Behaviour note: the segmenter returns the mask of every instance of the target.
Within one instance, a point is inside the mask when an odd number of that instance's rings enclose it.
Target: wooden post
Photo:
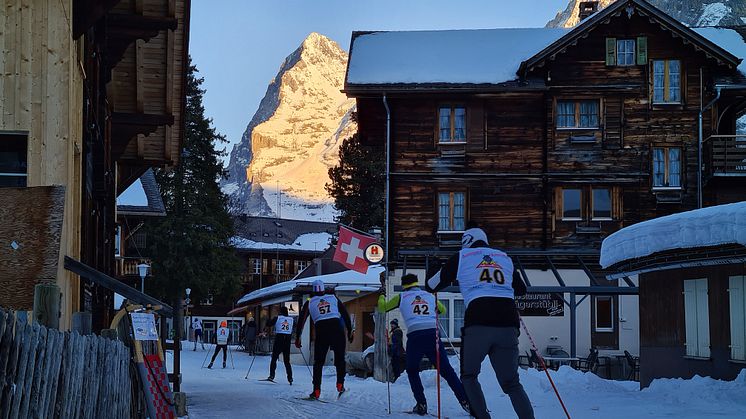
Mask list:
[[[173,349],[174,359],[173,372],[174,376],[173,389],[174,392],[180,392],[180,384],[181,380],[180,369],[180,355],[183,325],[182,324],[182,299],[177,295],[176,305],[174,312],[174,326],[175,330],[174,337],[174,345]],[[163,319],[164,325],[166,321],[165,316]]]
[[[386,382],[389,375],[387,370],[388,370],[389,361],[387,351],[388,342],[386,336],[386,329],[385,314],[376,310],[374,314],[375,330],[375,341],[374,364],[374,380],[381,382]]]
[[[34,319],[37,323],[48,328],[59,329],[60,301],[60,288],[54,284],[36,284],[34,291],[34,301],[33,305]]]

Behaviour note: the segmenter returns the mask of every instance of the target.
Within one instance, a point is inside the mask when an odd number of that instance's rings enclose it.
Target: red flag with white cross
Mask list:
[[[340,226],[337,246],[334,255],[333,260],[352,270],[365,274],[369,265],[364,256],[365,250],[370,244],[375,243],[375,238],[373,237],[358,233],[342,226]]]

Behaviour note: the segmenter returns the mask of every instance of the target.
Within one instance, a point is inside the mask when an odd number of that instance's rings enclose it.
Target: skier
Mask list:
[[[210,362],[207,368],[211,370],[213,363],[219,352],[222,348],[223,354],[223,362],[222,367],[226,369],[227,350],[227,346],[230,334],[230,332],[227,327],[227,323],[224,319],[217,330],[216,339],[217,344],[214,353]]]
[[[390,322],[391,329],[390,330],[391,342],[389,346],[389,356],[391,357],[392,371],[394,375],[394,381],[401,375],[401,364],[404,357],[403,336],[403,332],[400,327],[397,319],[392,319]]]
[[[274,381],[278,357],[282,353],[289,384],[292,385],[293,380],[292,375],[292,368],[290,362],[290,346],[294,319],[289,316],[287,307],[284,306],[280,308],[280,315],[271,320],[268,325],[268,328],[274,328],[275,335],[271,360],[270,367],[270,374],[267,380]]]
[[[244,343],[246,351],[251,355],[255,355],[256,346],[257,326],[253,316],[250,314],[248,321],[244,327]]]
[[[334,362],[337,374],[336,388],[340,396],[346,390],[344,386],[345,370],[345,352],[346,348],[345,335],[346,326],[348,342],[352,342],[354,336],[349,315],[343,304],[332,294],[325,294],[323,281],[315,280],[312,284],[312,297],[305,302],[302,308],[296,331],[296,347],[301,349],[301,335],[306,318],[310,315],[315,328],[313,379],[313,392],[309,395],[309,399],[319,399],[320,393],[322,370],[328,350],[331,348],[334,353]]]
[[[472,415],[479,419],[490,418],[478,377],[483,359],[488,355],[502,391],[509,396],[516,413],[520,419],[534,419],[534,413],[530,401],[519,380],[518,369],[518,352],[519,318],[513,296],[526,294],[526,285],[519,276],[514,277],[513,261],[503,252],[489,247],[486,233],[479,228],[470,228],[462,235],[462,249],[448,260],[441,270],[427,281],[427,289],[436,291],[458,282],[466,307],[462,337],[461,377],[472,409]]]
[[[436,302],[434,295],[418,287],[418,277],[413,274],[407,274],[402,277],[403,292],[394,296],[387,302],[382,294],[378,301],[378,310],[382,312],[389,311],[399,308],[407,329],[406,367],[411,389],[414,395],[416,402],[412,412],[421,415],[427,414],[427,405],[423,387],[419,374],[419,367],[422,357],[426,355],[433,364],[437,362],[435,346],[437,325],[435,314],[435,308],[440,314],[445,314],[447,308],[440,302]],[[449,362],[442,342],[438,340],[440,375],[445,379],[464,410],[469,411],[469,406],[464,387]]]
[[[195,317],[192,321],[192,327],[194,331],[194,346],[193,351],[196,351],[197,343],[199,339],[201,346],[203,350],[205,349],[204,344],[202,325],[201,319]]]

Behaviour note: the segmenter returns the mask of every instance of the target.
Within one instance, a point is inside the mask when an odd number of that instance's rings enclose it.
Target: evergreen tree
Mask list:
[[[357,133],[351,137],[344,140],[339,149],[339,165],[329,169],[329,176],[332,182],[325,185],[325,189],[335,200],[335,206],[342,212],[338,221],[366,232],[372,226],[383,227],[384,220],[385,168],[384,151],[379,147],[373,147],[362,144]]]
[[[191,299],[197,301],[211,294],[219,301],[231,302],[240,287],[240,264],[230,240],[234,233],[232,218],[227,211],[228,197],[220,190],[218,181],[227,175],[219,159],[224,153],[215,149],[217,144],[226,142],[225,136],[217,133],[204,113],[203,98],[205,91],[200,87],[205,79],[197,77],[198,70],[190,63],[187,80],[184,142],[180,162],[173,170],[156,170],[156,175],[163,197],[167,215],[149,225],[149,252],[153,259],[153,270],[154,281],[145,288],[148,293],[171,302],[184,294],[184,288],[192,288]]]

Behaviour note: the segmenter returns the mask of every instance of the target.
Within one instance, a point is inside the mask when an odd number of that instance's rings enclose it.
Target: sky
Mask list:
[[[569,0],[461,0],[457,1],[427,0],[380,0],[376,1],[352,0],[192,0],[190,28],[190,55],[205,81],[203,86],[207,91],[204,102],[207,116],[213,119],[213,126],[229,140],[228,153],[240,139],[266,91],[268,84],[276,74],[283,60],[299,46],[309,33],[318,32],[337,42],[344,50],[348,50],[352,30],[408,30],[475,29],[511,27],[542,27],[561,10],[567,7]]]

